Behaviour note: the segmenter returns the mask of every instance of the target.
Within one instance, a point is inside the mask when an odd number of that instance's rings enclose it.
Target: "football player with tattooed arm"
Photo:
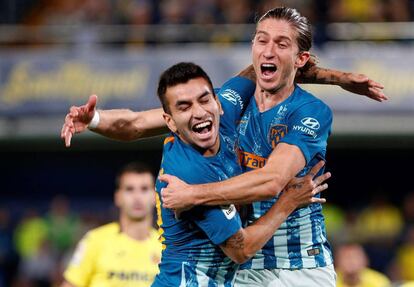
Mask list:
[[[119,110],[95,112],[96,97],[92,96],[86,105],[79,107],[72,107],[70,112],[65,119],[65,123],[62,129],[62,136],[65,140],[66,144],[70,146],[70,140],[73,133],[77,132],[81,132],[88,127],[100,133],[113,138],[127,140],[154,135],[164,131],[165,124],[161,123],[160,119],[164,114],[158,110],[136,113],[129,111]],[[263,175],[252,172],[246,174],[253,174],[253,177],[259,176],[256,180],[262,180],[264,184],[256,185],[258,181],[251,183],[246,183],[247,189],[240,189],[247,193],[238,192],[242,198],[234,198],[234,202],[244,203],[259,200],[268,199],[278,194],[283,187],[287,182],[285,181],[287,177],[293,178],[292,172],[285,177],[277,177],[273,180],[268,180],[269,176],[266,178],[266,171],[274,169],[273,161],[269,158],[268,162],[265,166],[266,159],[262,157],[258,157],[253,154],[253,160],[258,160],[263,162],[256,167],[266,166],[262,171]],[[313,73],[308,79],[321,81],[326,76],[328,77],[323,81],[330,82],[326,79],[333,79],[332,75],[339,75],[347,80],[343,81],[342,85],[349,90],[366,95],[380,101],[386,98],[381,91],[382,86],[362,76],[355,76],[357,81],[353,83],[348,79],[356,75],[351,74],[345,74],[340,72],[325,70],[318,70],[312,67],[304,74]],[[243,279],[238,285],[252,286],[256,283],[261,284],[278,278],[277,273],[279,268],[274,268],[276,273],[269,274],[260,274],[258,282],[247,281]],[[191,191],[193,187],[189,187],[175,178],[166,175],[161,177],[164,181],[168,181],[169,185],[166,189],[166,194],[177,186],[184,187],[186,191]],[[317,186],[317,180],[312,181],[314,174],[313,167],[309,176],[302,179],[299,184],[292,185],[292,188],[300,188],[303,183],[307,184],[311,187]],[[266,77],[273,78],[276,70],[268,62],[261,73]],[[232,241],[242,247],[244,246],[243,242],[248,239],[242,234],[239,233]],[[269,270],[267,266],[258,264],[252,268],[252,264],[250,262],[244,270],[257,270]],[[306,54],[300,53],[300,60],[291,71],[296,71],[297,67],[307,62]],[[265,204],[258,213],[267,214],[275,201]],[[226,193],[225,198],[217,199],[227,203],[232,202],[231,194]],[[281,161],[289,161],[291,155],[287,151],[285,155],[280,156]],[[309,256],[317,256],[319,248],[311,249]],[[206,126],[200,126],[199,129],[202,130],[211,128],[211,124],[205,122]],[[194,202],[183,201],[183,207],[190,205],[191,206]],[[276,137],[271,139],[273,148],[277,143]],[[249,106],[257,100],[255,91],[251,92],[255,95],[255,100],[250,101]],[[304,169],[300,175],[306,173],[312,167],[310,166],[306,169]],[[173,207],[173,203],[164,203],[162,207],[168,206]],[[246,127],[241,125],[239,130],[246,131]],[[318,156],[311,160],[313,166]],[[241,123],[248,121],[248,118],[243,118]],[[248,167],[249,157],[244,164]],[[275,130],[273,134],[278,135],[279,130]],[[230,179],[230,184],[234,184],[235,181]],[[294,164],[301,165],[300,160]],[[241,132],[241,135],[245,136],[246,132]],[[206,203],[214,204],[212,200],[211,202],[206,201]],[[282,107],[281,112],[287,112]],[[239,188],[239,186],[232,186],[231,188]],[[242,155],[249,155],[249,151]],[[195,194],[189,192],[190,197]],[[297,266],[299,270],[304,266]],[[281,69],[285,74],[287,70]],[[288,132],[282,130],[281,134]],[[322,141],[322,145],[326,139],[325,137]],[[294,39],[291,34],[289,39]],[[215,194],[210,194],[214,199]],[[168,202],[172,197],[167,197]],[[195,127],[194,133],[199,127]],[[323,152],[319,158],[323,158]],[[223,187],[223,190],[231,192]],[[263,261],[260,257],[257,261]],[[289,77],[293,74],[288,72]],[[267,87],[260,92],[266,91]],[[268,175],[274,176],[270,172]],[[281,270],[285,267],[281,265]],[[321,166],[315,165],[314,168]],[[288,271],[291,266],[286,268]],[[311,153],[306,156],[310,157]],[[200,187],[204,188],[205,184]],[[261,84],[259,80],[257,84]],[[250,189],[253,185],[254,189]],[[328,127],[324,126],[325,130]],[[255,67],[257,73],[257,68]]]
[[[311,27],[307,19],[291,8],[280,7],[270,10],[259,19],[252,45],[252,55],[253,65],[256,75],[256,87],[254,94],[245,111],[238,127],[238,142],[239,156],[244,174],[219,182],[197,185],[189,185],[176,177],[165,174],[158,178],[168,184],[161,195],[165,207],[180,210],[200,205],[243,204],[252,203],[247,225],[254,223],[283,197],[282,189],[295,177],[302,177],[321,160],[325,159],[328,138],[331,132],[332,112],[328,106],[319,99],[299,87],[294,81],[297,70],[305,65],[309,58],[312,41]],[[336,276],[333,265],[332,251],[327,240],[322,207],[318,202],[296,209],[277,230],[273,236],[255,256],[240,267],[235,286],[294,286],[299,287],[336,286]],[[268,187],[269,194],[263,194],[264,187]]]
[[[160,271],[152,286],[233,286],[239,265],[233,262],[242,263],[252,256],[262,247],[291,212],[300,205],[326,201],[314,196],[328,187],[319,184],[329,177],[328,173],[313,180],[313,176],[324,164],[320,163],[312,171],[305,181],[309,183],[300,188],[292,186],[275,206],[256,223],[244,229],[234,206],[220,207],[197,207],[188,213],[184,212],[179,220],[175,218],[174,212],[164,208],[160,199],[160,193],[165,184],[157,180],[156,190],[158,194],[157,199],[158,223],[164,248],[160,265]],[[210,79],[200,67],[190,63],[180,63],[170,68],[161,76],[158,91],[164,110],[164,120],[172,133],[165,141],[160,174],[164,172],[175,175],[191,183],[202,183],[220,180],[240,174],[241,170],[235,151],[237,132],[235,123],[239,121],[243,111],[255,88],[254,82],[248,79],[252,72],[251,68],[240,73],[238,77],[230,79],[215,96]],[[222,94],[230,90],[239,95],[243,105],[235,105],[222,98]]]
[[[160,266],[160,272],[153,283],[152,287],[181,286],[207,286],[228,287],[233,286],[239,263],[243,263],[261,249],[274,232],[293,210],[302,205],[306,205],[312,202],[326,202],[314,196],[325,189],[326,185],[314,186],[328,178],[330,174],[325,174],[313,180],[313,175],[306,176],[303,188],[296,186],[289,188],[275,205],[255,223],[243,228],[238,213],[233,205],[220,206],[197,206],[187,212],[183,212],[178,220],[172,210],[165,208],[160,195],[166,184],[158,180],[156,185],[157,197],[157,209],[160,238],[164,246]],[[161,75],[158,88],[158,94],[164,110],[164,119],[171,132],[164,142],[163,157],[160,170],[160,176],[164,173],[172,174],[192,184],[220,181],[240,174],[241,170],[235,150],[238,135],[236,126],[255,89],[254,83],[245,77],[245,72],[228,80],[218,92],[214,92],[210,79],[200,67],[192,63],[179,63],[169,68]],[[235,105],[224,96],[229,92],[237,97],[239,104]],[[323,161],[312,169],[311,174],[316,174],[322,166]],[[268,187],[264,186],[258,193],[269,194]]]

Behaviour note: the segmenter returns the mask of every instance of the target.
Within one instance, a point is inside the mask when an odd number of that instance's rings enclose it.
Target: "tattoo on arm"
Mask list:
[[[344,79],[348,78],[350,73],[339,71],[334,71],[329,69],[317,67],[316,66],[306,71],[302,71],[298,70],[298,76],[296,79],[298,83],[310,83],[323,84],[336,85],[344,83]]]
[[[329,81],[326,77],[327,74],[329,74],[327,69],[315,67],[314,69],[311,69],[307,71],[303,74],[303,78],[304,82],[311,83],[330,83],[330,80],[332,81],[333,80],[332,77]],[[334,75],[329,75],[332,76]]]
[[[301,182],[297,182],[299,183],[294,183],[290,184],[285,187],[285,190],[294,189],[301,189],[303,187],[303,183]]]
[[[227,239],[225,243],[224,243],[226,247],[238,249],[240,249],[244,248],[244,236],[243,234],[240,230],[232,236],[228,239]]]

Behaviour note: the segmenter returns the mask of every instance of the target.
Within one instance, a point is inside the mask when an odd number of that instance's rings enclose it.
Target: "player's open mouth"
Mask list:
[[[260,65],[261,70],[261,74],[266,78],[269,78],[273,76],[276,72],[277,70],[277,66],[275,64],[271,63],[264,63]]]
[[[213,124],[211,120],[207,120],[196,124],[192,126],[192,129],[195,133],[200,134],[206,134],[210,132],[213,126]]]

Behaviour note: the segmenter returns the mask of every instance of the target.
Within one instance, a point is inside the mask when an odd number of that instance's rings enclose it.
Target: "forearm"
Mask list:
[[[168,130],[162,116],[162,109],[157,109],[140,112],[136,112],[126,109],[117,109],[113,110],[98,110],[100,119],[97,127],[91,130],[108,138],[125,141],[129,141],[163,134],[167,132]]]
[[[312,66],[307,70],[300,73],[298,75],[295,79],[296,83],[313,84],[319,84],[338,85],[343,83],[349,73],[341,71],[323,68],[316,66]]]
[[[193,186],[194,190],[191,194],[194,199],[194,205],[215,205],[235,203],[236,204],[244,204],[271,198],[279,194],[286,185],[305,165],[305,160],[301,151],[297,146],[281,143],[280,142],[269,157],[264,167],[240,175],[221,182]]]
[[[244,245],[243,249],[245,254],[250,258],[267,243],[281,225],[287,218],[296,208],[291,202],[283,200],[278,200],[268,211],[266,214],[261,217],[255,222],[244,229],[245,236]]]
[[[223,182],[210,183],[210,184],[195,185],[194,188],[195,205],[218,205],[235,203],[233,204],[244,204],[269,199],[277,195],[282,189],[286,185],[287,181],[277,175],[269,172],[263,168],[259,170],[255,170],[227,180]]]
[[[275,232],[286,219],[294,210],[295,206],[288,202],[278,201],[271,208],[268,212],[251,225],[244,229],[240,229],[237,233],[227,240],[221,247],[226,254],[234,261],[238,263],[243,263],[255,255],[258,250],[259,250],[268,242]]]

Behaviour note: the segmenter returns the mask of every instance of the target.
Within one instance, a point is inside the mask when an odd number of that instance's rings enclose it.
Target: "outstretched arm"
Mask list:
[[[317,59],[314,55],[312,55],[305,66],[297,71],[294,82],[306,84],[317,84],[338,85],[343,89],[352,93],[362,95],[380,102],[387,100],[388,99],[383,92],[384,85],[374,81],[364,74],[360,74],[319,67]],[[252,64],[238,74],[243,76],[255,82],[256,80],[256,76]]]
[[[327,200],[323,198],[318,198],[314,196],[323,190],[321,185],[320,189],[310,190],[301,189],[300,185],[292,185],[284,191],[278,200],[268,211],[268,212],[252,224],[245,228],[240,230],[220,245],[225,254],[237,263],[243,263],[253,256],[259,250],[264,246],[280,226],[295,209],[302,205],[307,205],[313,203],[323,203]]]
[[[319,84],[338,85],[343,89],[352,93],[362,95],[377,101],[381,102],[388,99],[383,92],[384,85],[374,81],[364,74],[359,74],[318,67],[317,62],[315,57],[311,57],[308,64],[303,68],[298,70],[295,79],[296,83],[313,84]]]
[[[163,118],[163,112],[162,108],[138,112],[135,112],[128,109],[96,110],[96,106],[98,98],[96,95],[91,95],[87,103],[81,106],[72,106],[66,116],[61,131],[61,137],[65,142],[66,147],[71,146],[71,140],[74,134],[81,133],[88,129],[88,128],[94,132],[113,139],[124,141],[130,141],[163,134],[169,131]],[[244,77],[254,82],[257,80],[252,65],[250,65],[237,74],[239,76]],[[96,121],[97,117],[100,120],[96,123],[94,128],[90,126],[92,120]]]
[[[99,112],[100,120],[98,126],[90,130],[113,139],[125,141],[129,141],[163,134],[168,132],[168,129],[162,116],[164,111],[160,108],[139,112],[135,112],[127,109],[105,110],[98,110],[95,112]]]
[[[96,105],[98,98],[96,95],[92,95],[86,104],[81,106],[72,106],[66,116],[61,132],[61,138],[64,139],[66,147],[71,146],[71,139],[74,134],[84,132],[88,127],[94,132],[113,139],[125,141],[131,141],[136,139],[158,135],[168,132],[167,127],[163,118],[163,113],[162,109],[156,109],[140,112],[136,112],[126,109],[104,110],[96,111]],[[96,128],[90,128],[89,126],[94,116],[99,118]]]

